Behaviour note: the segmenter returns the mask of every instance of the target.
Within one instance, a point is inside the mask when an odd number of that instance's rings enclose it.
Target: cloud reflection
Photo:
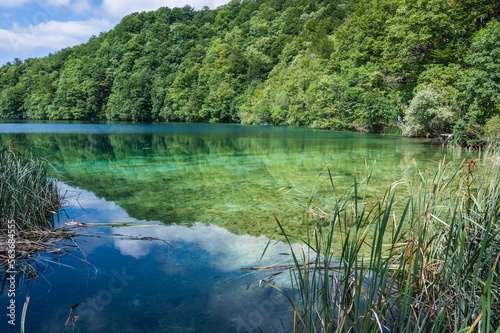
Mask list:
[[[272,242],[267,249],[264,257],[259,260],[270,239],[263,236],[257,237],[246,235],[236,235],[216,225],[209,225],[199,222],[189,226],[181,225],[165,225],[157,221],[147,221],[134,219],[128,215],[124,209],[114,203],[98,197],[91,192],[71,187],[61,182],[61,189],[67,193],[68,215],[79,222],[86,223],[113,223],[122,222],[137,223],[135,227],[125,227],[111,228],[109,232],[136,237],[151,237],[166,241],[176,247],[194,244],[211,255],[210,264],[216,269],[222,271],[236,270],[254,265],[262,266],[279,264],[288,260],[290,251],[288,245],[280,242]],[[149,254],[155,242],[145,241],[132,241],[116,237],[113,244],[121,253],[138,259]]]

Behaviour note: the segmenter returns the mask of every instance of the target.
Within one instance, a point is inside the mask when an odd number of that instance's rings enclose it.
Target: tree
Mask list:
[[[457,118],[452,106],[447,102],[448,98],[446,91],[438,91],[432,87],[425,87],[416,93],[409,106],[406,112],[406,124],[403,129],[403,134],[407,136],[439,136],[441,133],[450,131],[452,124]]]
[[[471,54],[467,59],[467,63],[471,68],[470,83],[468,87],[468,93],[472,100],[471,110],[474,114],[475,119],[478,123],[483,124],[492,116],[500,114],[500,22],[493,20],[487,24],[485,28],[480,30],[474,37],[471,48]]]

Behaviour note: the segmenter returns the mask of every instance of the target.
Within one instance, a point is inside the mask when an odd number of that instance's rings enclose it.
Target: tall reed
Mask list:
[[[13,139],[8,144],[0,147],[0,235],[6,231],[8,222],[13,220],[17,227],[18,231],[27,231],[51,228],[63,199],[58,190],[56,182],[47,175],[46,163],[36,158],[31,154],[22,149],[21,151],[16,149]]]
[[[415,165],[397,182],[390,186],[383,197],[375,202],[369,202],[365,199],[370,191],[371,172],[360,181],[354,174],[354,183],[345,193],[337,195],[332,176],[328,173],[332,188],[334,207],[326,214],[317,207],[310,206],[304,221],[310,228],[302,240],[305,245],[298,254],[292,246],[292,237],[287,234],[283,221],[276,220],[292,251],[293,263],[290,272],[293,294],[289,297],[295,313],[294,332],[500,332],[500,154],[496,151],[490,151],[476,160],[470,160],[455,169],[443,159],[436,172],[422,171]]]

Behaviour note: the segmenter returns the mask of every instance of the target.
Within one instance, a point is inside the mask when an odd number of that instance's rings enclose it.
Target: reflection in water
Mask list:
[[[231,125],[199,124],[162,124],[120,125],[16,124],[16,138],[46,157],[68,183],[91,191],[123,207],[131,217],[143,220],[156,220],[167,224],[176,223],[192,224],[198,222],[216,224],[236,234],[276,236],[278,230],[271,212],[282,214],[292,208],[287,217],[289,232],[301,234],[305,230],[301,220],[303,205],[307,204],[307,197],[314,191],[321,207],[328,210],[330,187],[324,168],[329,166],[339,192],[352,183],[354,169],[361,175],[376,162],[370,196],[379,197],[389,184],[399,178],[414,158],[423,167],[435,167],[444,154],[441,148],[434,147],[421,140],[409,140],[404,138],[353,133],[311,130],[305,129]],[[1,141],[9,140],[12,134],[0,134]],[[452,150],[448,158],[458,158]],[[5,126],[0,132],[8,132]]]
[[[175,246],[176,250],[158,241],[137,241],[121,237],[80,239],[79,243],[90,265],[72,257],[63,258],[60,266],[54,264],[45,277],[24,286],[15,296],[20,305],[28,293],[31,297],[26,324],[26,332],[62,332],[71,307],[85,300],[75,311],[77,332],[256,332],[259,327],[266,332],[282,331],[280,317],[285,323],[290,321],[291,313],[284,297],[270,288],[259,287],[258,282],[261,278],[268,278],[272,272],[242,271],[242,267],[283,264],[289,259],[289,248],[281,243],[270,245],[264,257],[259,261],[268,239],[261,236],[235,235],[217,226],[197,224],[190,227],[177,225],[166,226],[160,223],[140,221],[132,218],[120,207],[87,191],[75,189],[62,184],[62,188],[68,192],[68,215],[77,216],[79,221],[86,223],[114,221],[134,222],[135,227],[99,228],[104,232],[135,236],[150,236],[164,240]],[[285,289],[289,288],[286,275],[273,278],[273,282]],[[7,295],[3,293],[0,297],[0,305],[3,309],[8,301]],[[10,329],[4,320],[0,324],[0,331],[9,333]],[[49,257],[45,255],[38,259],[42,262]]]
[[[218,226],[198,223],[189,226],[181,225],[174,225],[166,226],[159,222],[151,221],[137,220],[131,217],[120,207],[114,203],[97,197],[91,192],[70,187],[65,184],[60,184],[62,190],[68,194],[66,214],[79,221],[85,221],[85,223],[105,223],[109,221],[124,223],[134,223],[132,227],[121,227],[105,229],[109,233],[117,234],[135,237],[150,237],[162,240],[174,246],[175,250],[166,248],[170,253],[183,247],[176,244],[194,244],[213,258],[218,258],[213,263],[213,268],[222,271],[233,271],[253,264],[266,265],[277,265],[276,260],[287,262],[288,256],[279,255],[290,252],[289,246],[278,242],[268,248],[262,258],[262,253],[270,239],[264,236],[236,235]],[[148,255],[157,244],[153,242],[140,241],[131,243],[128,238],[113,238],[114,247],[122,254],[138,259]]]

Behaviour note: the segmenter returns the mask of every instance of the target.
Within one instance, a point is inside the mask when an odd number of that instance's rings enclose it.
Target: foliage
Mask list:
[[[403,134],[409,136],[415,136],[420,135],[427,136],[431,135],[438,136],[442,133],[450,129],[451,125],[456,118],[453,108],[446,102],[448,98],[446,91],[439,92],[431,87],[425,87],[425,88],[417,92],[410,104],[406,112],[408,124],[403,127]]]
[[[500,116],[498,115],[493,116],[495,117],[490,118],[486,124],[485,123],[484,129],[483,140],[486,142],[490,142],[496,144],[500,143]]]
[[[235,122],[300,126],[334,129],[360,129],[378,132],[393,124],[395,116],[406,113],[410,104],[432,90],[442,111],[454,114],[441,125],[422,123],[408,125],[424,130],[405,132],[411,135],[453,131],[459,145],[474,145],[482,142],[483,133],[470,123],[480,127],[500,112],[500,54],[500,5],[494,0],[321,0],[313,2],[304,0],[235,0],[214,10],[206,8],[197,12],[188,6],[172,9],[164,7],[154,12],[135,13],[127,16],[112,30],[92,38],[85,44],[65,49],[44,58],[18,60],[0,67],[0,118],[19,119],[79,119],[144,121]],[[425,122],[431,118],[420,118]]]
[[[471,46],[471,53],[467,59],[467,63],[471,66],[470,75],[470,83],[468,89],[468,93],[473,100],[471,108],[477,121],[484,124],[491,115],[500,115],[500,21],[492,20],[481,30],[475,35]]]

